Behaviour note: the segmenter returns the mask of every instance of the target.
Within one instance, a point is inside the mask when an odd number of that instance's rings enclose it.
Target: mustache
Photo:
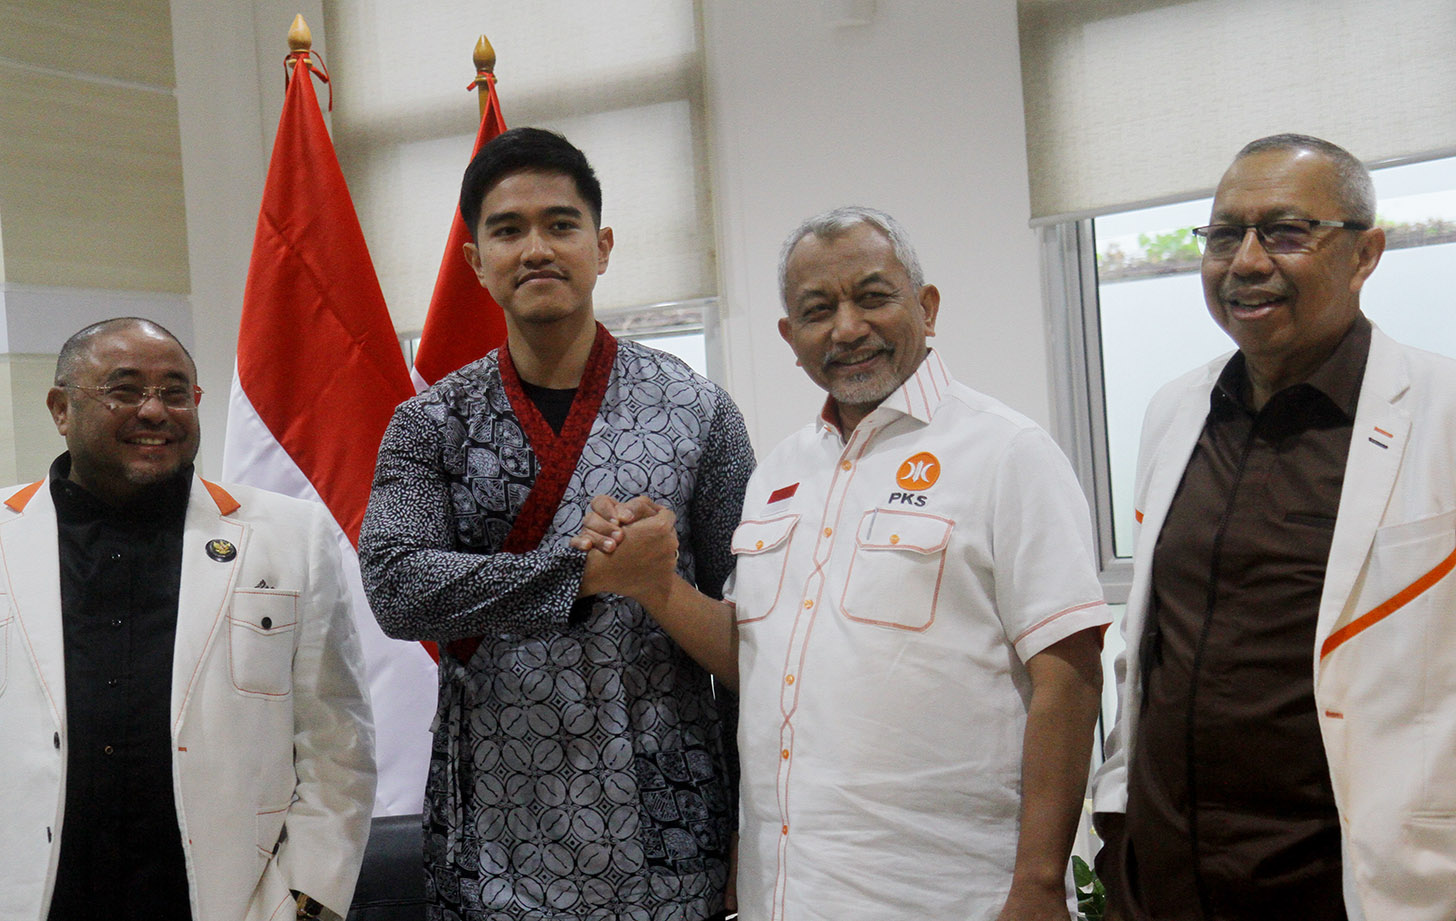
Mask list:
[[[882,353],[893,354],[894,348],[884,340],[877,337],[873,340],[859,343],[852,346],[837,346],[833,348],[826,354],[821,363],[821,367],[824,371],[836,364],[863,361]],[[846,362],[846,358],[853,359]]]
[[[1282,286],[1267,287],[1269,286],[1249,287],[1231,283],[1220,286],[1219,296],[1224,301],[1257,302],[1287,298],[1290,293]]]
[[[139,420],[119,434],[123,439],[139,436],[150,436],[165,437],[180,440],[182,436],[182,431],[180,427],[169,422],[151,423]]]
[[[552,269],[539,269],[522,273],[517,277],[516,282],[518,285],[527,281],[542,278],[547,278],[561,280],[565,280],[566,276],[563,272]]]

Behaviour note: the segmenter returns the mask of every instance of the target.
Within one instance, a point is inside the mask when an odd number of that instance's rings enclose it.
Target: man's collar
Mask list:
[[[922,422],[929,422],[941,403],[952,382],[951,376],[935,349],[927,349],[927,354],[911,376],[881,402],[866,418],[886,410],[910,416]],[[847,433],[840,432],[838,406],[833,397],[829,395],[822,407],[817,423],[819,430],[830,429],[844,437]]]
[[[180,520],[188,504],[194,467],[189,463],[174,476],[162,482],[144,488],[124,506],[112,506],[70,479],[71,457],[68,450],[56,458],[49,470],[51,494],[59,512],[65,516],[91,518],[112,518],[142,522],[176,518]]]
[[[1373,326],[1362,312],[1358,312],[1350,327],[1330,355],[1302,382],[1323,394],[1349,418],[1354,419],[1371,343]],[[1240,350],[1230,358],[1217,379],[1215,392],[1249,411],[1249,383],[1245,356]]]

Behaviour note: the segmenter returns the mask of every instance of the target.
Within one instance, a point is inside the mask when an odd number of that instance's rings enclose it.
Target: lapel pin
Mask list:
[[[237,556],[236,546],[227,540],[219,538],[208,541],[206,545],[207,555],[214,560],[221,562],[229,562]]]

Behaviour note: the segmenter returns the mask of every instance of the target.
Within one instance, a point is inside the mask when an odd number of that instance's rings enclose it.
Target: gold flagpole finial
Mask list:
[[[305,52],[311,50],[312,42],[311,32],[306,22],[301,14],[297,14],[290,27],[288,34],[288,44],[292,53]]]
[[[476,70],[476,76],[470,87],[478,92],[478,102],[480,114],[483,118],[488,108],[489,96],[489,82],[485,78],[486,74],[493,74],[496,61],[496,55],[492,45],[485,34],[481,34],[475,46],[473,53],[473,60]]]
[[[473,59],[477,72],[484,72],[493,73],[496,62],[496,54],[486,35],[481,33],[474,49]]]

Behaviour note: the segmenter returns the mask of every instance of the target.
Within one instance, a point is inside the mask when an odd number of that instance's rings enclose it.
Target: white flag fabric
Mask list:
[[[292,54],[292,71],[265,186],[243,304],[224,453],[223,479],[326,504],[337,528],[364,652],[375,721],[378,777],[375,815],[417,813],[422,808],[438,677],[431,652],[422,644],[385,638],[365,601],[354,548],[369,493],[377,449],[395,405],[415,393],[312,84],[311,73],[324,77],[306,51]]]

